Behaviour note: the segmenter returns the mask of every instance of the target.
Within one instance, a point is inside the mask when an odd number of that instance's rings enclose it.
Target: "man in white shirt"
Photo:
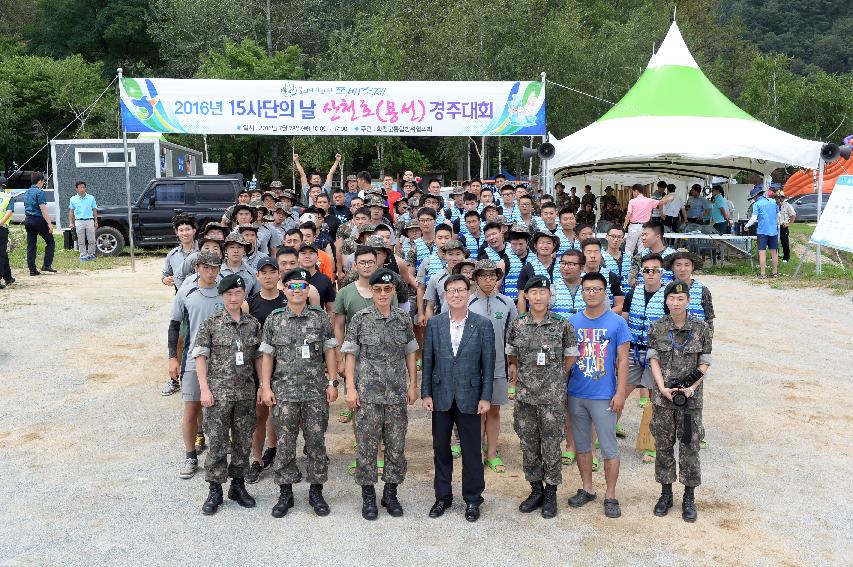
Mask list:
[[[662,206],[663,222],[672,232],[677,232],[678,226],[685,221],[685,217],[684,208],[685,202],[683,198],[675,194],[676,188],[674,184],[669,184],[667,187],[667,193],[673,195],[673,199]]]

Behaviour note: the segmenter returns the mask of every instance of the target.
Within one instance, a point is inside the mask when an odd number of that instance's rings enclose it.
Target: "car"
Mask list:
[[[236,197],[243,184],[242,174],[233,175],[172,177],[152,179],[131,206],[135,247],[144,248],[172,247],[178,243],[171,221],[175,215],[183,213],[195,218],[200,229],[210,222],[218,222],[227,208],[236,203]],[[98,208],[99,225],[95,236],[98,253],[105,256],[116,256],[121,254],[125,246],[129,244],[128,213],[127,207]]]
[[[13,207],[13,214],[11,218],[11,223],[22,223],[25,217],[24,206],[22,196],[26,189],[7,189],[7,192],[12,194],[16,199]],[[58,209],[54,189],[44,189],[47,202],[48,213],[52,222],[56,222]]]
[[[817,222],[817,210],[818,194],[807,194],[788,200],[794,209],[796,216],[796,222]],[[823,194],[821,213],[825,208],[830,194]]]

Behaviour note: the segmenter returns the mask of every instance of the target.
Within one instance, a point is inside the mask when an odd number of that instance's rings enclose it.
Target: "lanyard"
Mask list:
[[[684,340],[680,342],[676,341],[674,331],[670,329],[669,334],[670,341],[673,347],[673,350],[679,354],[683,353],[684,349],[692,337],[692,330],[689,331],[687,336]]]

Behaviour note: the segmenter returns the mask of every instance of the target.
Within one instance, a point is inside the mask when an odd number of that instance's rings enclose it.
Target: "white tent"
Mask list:
[[[736,106],[709,81],[691,55],[675,22],[673,22],[664,41],[637,82],[621,100],[596,122],[561,140],[553,141],[557,153],[547,164],[554,178],[585,176],[607,177],[621,172],[663,178],[704,178],[708,176],[730,177],[743,170],[765,175],[777,168],[789,165],[817,169],[822,143],[799,138],[758,121]]]

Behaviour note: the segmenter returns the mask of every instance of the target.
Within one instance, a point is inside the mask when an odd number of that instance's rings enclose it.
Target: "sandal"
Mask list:
[[[611,518],[619,518],[621,515],[621,511],[618,499],[609,499],[605,498],[603,502],[604,506],[604,512],[606,517]]]
[[[484,464],[498,474],[502,474],[506,472],[506,467],[499,456],[497,456],[493,459],[484,459]]]
[[[649,397],[641,397],[638,402],[638,406],[641,408],[645,408],[647,404],[651,401]]]
[[[340,412],[338,419],[339,423],[345,424],[351,422],[353,415],[353,410],[345,409]]]
[[[708,444],[706,439],[702,439],[700,443],[700,448],[702,449],[706,449],[708,448]]]
[[[621,438],[625,438],[626,437],[626,433],[623,428],[621,424],[617,422],[615,432],[617,437]]]
[[[598,439],[597,438],[594,444],[594,448],[596,449],[600,449],[600,443]]]
[[[384,460],[377,460],[377,471],[378,475],[382,475],[384,471]]]
[[[516,396],[516,387],[512,386],[508,386],[508,399],[510,400],[514,400]]]
[[[575,452],[566,450],[567,451],[562,451],[561,457],[562,459],[562,464],[566,466],[571,466],[574,464],[576,456]]]
[[[593,457],[592,464],[592,469],[591,467],[592,472],[596,472],[599,470],[600,466],[600,459],[597,457]]]
[[[656,451],[647,450],[643,452],[642,462],[648,464],[655,463],[656,459]]]
[[[348,468],[347,472],[350,476],[354,476],[357,466],[357,460],[353,459],[349,465]]]
[[[451,445],[451,447],[452,459],[456,459],[461,457],[461,445],[457,443],[455,443]]]

